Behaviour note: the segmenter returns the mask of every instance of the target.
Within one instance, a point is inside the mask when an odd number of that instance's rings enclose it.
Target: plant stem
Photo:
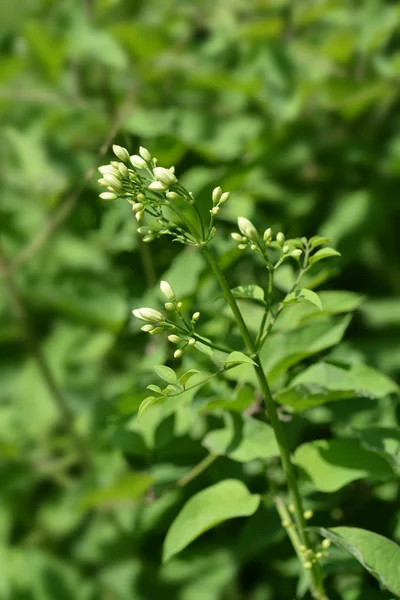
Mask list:
[[[182,487],[186,485],[192,481],[212,464],[218,457],[218,455],[209,454],[199,463],[186,474],[181,477],[178,482],[176,486]]]
[[[268,416],[274,431],[279,448],[282,465],[294,507],[294,513],[300,539],[302,544],[307,548],[311,547],[306,527],[306,522],[304,518],[304,511],[294,468],[291,461],[290,452],[282,424],[278,416],[276,408],[262,364],[254,342],[249,332],[239,308],[227,282],[215,259],[205,244],[201,249],[205,258],[216,277],[235,318],[248,351],[256,364],[254,366],[264,400]],[[322,575],[319,564],[315,563],[310,571],[311,590],[315,599],[320,600],[325,597],[323,588]]]

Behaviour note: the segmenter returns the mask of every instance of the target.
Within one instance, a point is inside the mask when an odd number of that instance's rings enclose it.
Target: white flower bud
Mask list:
[[[165,281],[161,281],[160,284],[160,289],[163,294],[170,300],[176,299],[175,298],[175,294],[172,288],[169,283]]]
[[[182,340],[181,339],[179,336],[172,334],[170,335],[169,335],[167,339],[172,343],[178,343]]]
[[[192,316],[192,322],[196,322],[200,317],[200,312],[195,312]]]
[[[239,217],[238,220],[238,226],[241,233],[252,241],[257,241],[258,239],[258,234],[256,229],[252,223],[248,219],[243,217]]]
[[[230,196],[230,192],[224,192],[221,196],[220,200],[220,204],[222,204],[226,202],[229,198]]]
[[[169,302],[168,302],[164,305],[166,309],[166,310],[173,311],[175,310],[175,305],[173,303]]]
[[[147,168],[147,164],[145,160],[140,156],[136,155],[132,155],[129,160],[134,167],[140,169],[145,169]]]
[[[238,249],[242,250],[246,249],[247,245],[246,247],[246,244],[239,244],[238,247]]]
[[[162,327],[154,327],[149,333],[152,335],[158,334],[163,332],[164,330],[164,328]]]
[[[282,247],[285,241],[285,235],[281,232],[279,232],[276,237],[276,240]]]
[[[144,210],[139,210],[141,211],[136,212],[135,217],[138,222],[140,222],[142,219],[144,215]]]
[[[137,231],[142,235],[149,235],[153,234],[153,231],[150,227],[146,226],[142,226],[137,229]]]
[[[140,146],[139,149],[139,154],[146,162],[150,162],[152,158],[152,157],[149,151],[144,147]]]
[[[121,181],[115,176],[110,173],[105,173],[104,175],[104,179],[109,187],[111,187],[114,189],[119,190],[121,187]]]
[[[142,203],[136,203],[132,205],[132,211],[134,212],[138,212],[143,210],[143,208],[144,208]]]
[[[219,186],[215,188],[212,193],[212,200],[213,204],[217,204],[220,199],[222,194],[222,190],[220,186]]]
[[[142,325],[141,330],[145,332],[149,332],[153,330],[154,326],[150,324],[147,324],[143,326]]]
[[[113,145],[112,148],[114,153],[121,161],[126,162],[129,160],[129,153],[126,148],[123,147],[118,145]]]
[[[168,187],[172,185],[177,182],[177,179],[173,172],[169,170],[162,167],[155,167],[153,170],[154,175],[158,181],[162,183],[166,186]]]
[[[114,193],[110,192],[104,192],[99,195],[101,199],[106,200],[115,200],[117,197],[118,196]]]
[[[102,186],[106,187],[107,185],[107,183],[104,178],[100,178],[99,180],[98,178],[98,183]]]
[[[290,248],[288,245],[284,245],[282,249],[283,254],[287,254],[289,252]]]
[[[166,196],[169,200],[176,200],[180,198],[179,194],[178,194],[175,192],[168,192],[167,191]]]
[[[324,539],[321,544],[321,547],[324,549],[328,549],[331,545],[331,541],[328,539]]]
[[[136,198],[138,201],[139,202],[143,202],[145,199],[145,195],[143,193],[139,193]]]
[[[134,316],[139,319],[145,321],[159,322],[164,320],[164,318],[162,314],[158,311],[151,308],[139,308],[141,309],[136,309],[132,311]]]
[[[301,256],[302,252],[302,250],[300,249],[294,249],[296,250],[292,251],[291,256],[296,258],[300,256]]]
[[[104,165],[99,167],[98,170],[103,176],[106,174],[118,175],[119,173],[117,169],[111,165],[110,164],[108,165]]]
[[[220,212],[220,208],[218,206],[214,206],[210,211],[210,212],[212,215],[216,215]]]
[[[231,236],[233,240],[240,243],[246,241],[246,238],[245,238],[238,233],[234,232],[235,233],[231,233]]]
[[[196,341],[194,338],[190,338],[188,341],[188,345],[192,346],[195,345]]]
[[[143,238],[143,242],[148,243],[154,240],[154,236],[148,235]]]
[[[180,310],[181,309],[183,305],[182,302],[178,302],[177,304],[177,308]]]
[[[181,349],[177,349],[174,353],[174,358],[176,358],[176,359],[181,357],[183,353],[183,351]]]
[[[129,173],[128,169],[126,165],[122,163],[119,163],[118,165],[118,169],[122,177],[128,177]]]
[[[254,244],[252,244],[251,243],[250,248],[252,251],[256,251],[257,250],[257,246]]]
[[[263,238],[264,242],[267,242],[271,240],[272,238],[272,230],[273,229],[270,228],[266,229],[263,235]]]
[[[159,181],[153,181],[147,188],[153,191],[160,192],[167,190],[169,188],[165,184]]]

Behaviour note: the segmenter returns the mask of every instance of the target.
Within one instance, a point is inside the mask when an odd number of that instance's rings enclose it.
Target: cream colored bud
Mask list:
[[[107,183],[104,178],[100,178],[99,180],[98,178],[98,183],[102,186],[106,187],[107,185]]]
[[[238,249],[243,250],[247,248],[247,245],[245,244],[239,244],[238,247]]]
[[[308,561],[304,563],[304,568],[308,570],[312,568],[312,562]]]
[[[114,153],[121,161],[125,162],[129,161],[129,153],[126,148],[123,147],[118,145],[113,145],[112,148]]]
[[[258,234],[256,229],[252,223],[247,218],[243,217],[239,217],[238,220],[238,226],[241,233],[252,241],[257,241],[258,239]]]
[[[145,199],[145,195],[142,193],[138,193],[140,194],[137,194],[136,198],[138,201],[139,202],[143,202]]]
[[[291,256],[295,258],[297,258],[301,256],[302,252],[302,250],[300,249],[295,249],[295,250],[291,252]]]
[[[108,165],[104,165],[99,167],[98,170],[103,176],[106,174],[110,174],[114,175],[114,176],[119,174],[117,169],[111,165],[110,164]]]
[[[139,154],[146,162],[150,162],[152,159],[152,157],[149,151],[144,147],[140,146],[139,149]]]
[[[132,205],[132,210],[133,212],[137,212],[142,211],[144,207],[142,203],[136,203]]]
[[[140,169],[145,169],[147,168],[147,164],[146,162],[141,156],[137,155],[132,155],[129,160],[133,166],[134,167]]]
[[[110,173],[105,173],[104,175],[104,179],[109,187],[111,187],[114,189],[119,190],[121,187],[121,181],[115,176]]]
[[[281,232],[279,232],[276,237],[276,241],[277,241],[279,245],[283,246],[283,245],[285,241],[285,235]]]
[[[182,307],[183,306],[181,301],[177,303],[177,308],[180,310]]]
[[[164,191],[168,189],[168,186],[159,181],[154,181],[148,186],[148,190],[149,189],[156,192],[160,192]]]
[[[160,289],[163,294],[170,300],[176,299],[175,298],[175,294],[172,288],[169,283],[165,281],[161,281],[160,284]]]
[[[250,248],[252,251],[256,251],[257,250],[257,246],[254,244],[252,244],[251,243]]]
[[[182,339],[178,336],[174,334],[170,334],[167,339],[172,343],[176,344],[180,342],[181,340]]]
[[[142,325],[141,330],[145,332],[149,332],[153,330],[154,326],[150,324],[147,324],[143,326]]]
[[[104,200],[114,200],[118,197],[117,196],[115,193],[110,192],[104,192],[100,194],[100,198]]]
[[[142,226],[137,229],[137,231],[142,235],[149,235],[153,234],[153,231],[150,227],[146,226]]]
[[[283,254],[287,254],[289,252],[290,248],[288,245],[284,245],[282,249]]]
[[[221,196],[220,200],[220,204],[222,204],[226,202],[229,198],[230,196],[230,192],[224,192]]]
[[[166,310],[173,311],[175,310],[175,305],[171,302],[167,302],[163,305],[165,306]]]
[[[142,219],[144,215],[144,210],[139,210],[141,211],[136,212],[135,217],[138,222],[140,222]]]
[[[154,327],[149,333],[152,335],[154,335],[162,333],[164,330],[164,328],[162,327]]]
[[[213,207],[210,211],[210,212],[212,215],[216,215],[220,212],[220,208],[217,206]]]
[[[311,519],[312,518],[314,513],[313,512],[312,510],[306,510],[303,514],[304,518],[307,520]]]
[[[122,177],[128,177],[129,173],[128,169],[125,164],[121,163],[118,164],[118,169]]]
[[[177,200],[181,197],[175,192],[168,192],[167,191],[166,196],[169,200]]]
[[[217,204],[220,199],[222,194],[222,190],[219,186],[215,188],[212,193],[212,200],[213,204]]]
[[[176,358],[176,359],[181,357],[183,353],[183,351],[181,349],[177,349],[174,353],[174,358]]]
[[[165,185],[167,187],[169,187],[177,182],[177,179],[173,172],[169,170],[162,167],[155,167],[153,170],[154,175],[158,181]]]
[[[272,236],[272,230],[273,229],[270,228],[266,229],[263,235],[263,238],[264,242],[267,242],[271,240]]]
[[[194,338],[190,338],[188,341],[188,345],[192,346],[195,345],[196,341]]]
[[[240,243],[246,241],[246,238],[235,232],[230,234],[233,240]]]
[[[148,243],[149,243],[154,240],[154,236],[148,235],[143,238],[143,242]]]
[[[139,308],[141,309],[136,309],[132,311],[134,316],[139,319],[145,321],[159,322],[164,320],[164,318],[162,314],[158,311],[151,308]]]
[[[200,317],[200,312],[195,312],[192,316],[192,322],[196,322]]]
[[[327,539],[324,539],[321,544],[321,546],[323,549],[327,549],[330,548],[331,544],[331,540]]]

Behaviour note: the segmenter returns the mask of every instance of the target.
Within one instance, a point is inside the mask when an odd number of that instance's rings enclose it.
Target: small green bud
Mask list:
[[[149,151],[144,147],[140,146],[139,149],[139,154],[146,162],[150,162],[152,159],[152,157]]]
[[[147,164],[145,160],[140,156],[136,155],[132,155],[129,160],[133,166],[134,167],[140,169],[145,169],[147,168]]]
[[[132,211],[134,212],[138,212],[143,210],[143,208],[144,208],[142,203],[136,203],[132,205]]]
[[[176,183],[177,179],[173,172],[171,172],[171,170],[166,169],[162,167],[155,167],[153,170],[154,175],[158,181],[165,185],[167,188]]]
[[[142,241],[146,243],[150,243],[151,242],[155,239],[154,236],[148,235],[144,237]]]
[[[104,192],[100,194],[100,198],[104,200],[114,200],[118,197],[117,196],[115,193],[110,192]]]
[[[144,235],[149,235],[153,234],[153,230],[149,227],[146,226],[142,226],[137,229],[137,230],[139,234]]]
[[[282,522],[282,526],[286,529],[290,526],[291,522],[288,520],[283,520]]]
[[[246,249],[247,245],[245,244],[239,244],[238,247],[238,249],[242,250]]]
[[[159,181],[153,181],[147,188],[153,191],[160,192],[167,190],[169,188],[165,184]]]
[[[176,343],[174,344],[181,342],[181,338],[178,336],[174,334],[170,334],[167,339],[172,343]]]
[[[200,312],[195,312],[192,316],[192,322],[196,322],[200,317]]]
[[[297,258],[301,256],[302,252],[302,250],[300,249],[294,249],[296,250],[292,251],[291,256],[295,258]]]
[[[176,299],[175,298],[175,294],[172,288],[169,283],[165,281],[161,281],[160,284],[160,289],[163,294],[170,300]]]
[[[330,548],[331,544],[331,540],[327,539],[324,539],[321,544],[321,546],[323,549],[327,549]]]
[[[253,242],[258,240],[258,234],[256,229],[252,223],[248,219],[243,217],[239,217],[238,220],[238,226],[241,233]]]
[[[168,302],[164,305],[166,309],[166,310],[173,311],[175,310],[175,305],[173,303],[169,302]]]
[[[141,330],[145,332],[149,332],[153,330],[154,326],[150,324],[147,324],[143,326],[142,325]]]
[[[143,193],[139,193],[136,198],[138,201],[139,202],[143,202],[145,199],[145,195]]]
[[[263,235],[263,238],[264,242],[267,242],[271,240],[272,236],[272,230],[273,229],[270,228],[266,229]]]
[[[317,552],[315,556],[316,556],[317,560],[318,559],[324,558],[322,557],[324,556],[322,552]]]
[[[304,518],[307,520],[311,519],[312,518],[314,513],[313,512],[312,510],[306,510],[303,514]]]
[[[182,307],[183,306],[181,301],[177,303],[177,308],[180,310]]]
[[[276,241],[277,241],[279,245],[283,246],[283,245],[285,241],[285,235],[281,232],[279,232],[276,237]]]
[[[216,215],[220,212],[220,208],[217,206],[213,207],[210,211],[210,212],[212,215]]]
[[[126,148],[123,147],[118,145],[113,145],[112,148],[114,153],[121,161],[125,162],[129,161],[129,153]]]
[[[212,193],[212,201],[214,205],[216,205],[220,199],[222,194],[222,190],[219,186],[215,188]]]
[[[176,358],[176,359],[181,357],[183,353],[183,351],[181,349],[177,349],[174,353],[174,358]]]
[[[141,211],[136,212],[135,216],[137,221],[140,222],[142,219],[144,215],[144,210],[139,210]]]
[[[230,192],[224,192],[221,196],[220,200],[220,204],[222,204],[226,202],[229,198],[230,196]]]
[[[155,327],[149,332],[151,335],[155,335],[163,332],[164,330],[164,328],[162,327]]]
[[[289,252],[290,248],[288,245],[284,245],[282,249],[283,254],[287,254]]]
[[[251,243],[250,248],[252,251],[256,251],[257,250],[257,246],[254,244],[252,244]]]
[[[169,200],[177,200],[181,197],[175,192],[168,192],[167,191],[166,196]]]
[[[242,236],[238,233],[234,232],[235,233],[231,233],[231,236],[233,240],[240,243],[246,241],[246,238]]]
[[[196,341],[194,338],[190,338],[188,341],[188,345],[192,346],[195,345]]]

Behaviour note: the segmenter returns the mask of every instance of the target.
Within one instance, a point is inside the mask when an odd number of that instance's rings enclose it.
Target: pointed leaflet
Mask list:
[[[317,293],[313,292],[313,291],[306,288],[302,288],[304,289],[297,290],[287,295],[283,302],[285,305],[297,302],[304,301],[308,302],[312,304],[322,311],[323,309],[321,301]]]
[[[326,247],[319,250],[314,254],[310,257],[309,262],[310,266],[326,258],[336,256],[342,256],[339,252],[334,249],[330,247]]]
[[[225,364],[237,363],[240,364],[244,363],[249,364],[256,365],[256,363],[249,357],[243,353],[238,351],[233,351],[235,352],[231,352],[225,360]]]
[[[164,562],[182,550],[198,537],[213,527],[226,520],[239,517],[252,515],[258,508],[261,497],[257,494],[251,494],[242,482],[234,479],[227,479],[203,490],[190,498],[181,510],[169,529],[163,546],[163,558]]]
[[[171,384],[175,383],[177,378],[175,372],[170,368],[166,366],[162,365],[158,365],[153,367],[158,376],[162,379]]]
[[[137,420],[139,421],[140,419],[147,410],[152,406],[156,404],[161,403],[165,401],[165,397],[157,397],[152,396],[145,398],[140,405],[139,408],[137,416]]]
[[[400,596],[400,546],[392,541],[380,535],[370,531],[358,528],[350,527],[337,527],[329,529],[318,528],[317,531],[341,548],[353,555],[362,565],[369,572],[385,587],[393,593]]]

